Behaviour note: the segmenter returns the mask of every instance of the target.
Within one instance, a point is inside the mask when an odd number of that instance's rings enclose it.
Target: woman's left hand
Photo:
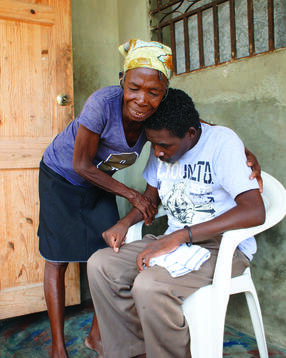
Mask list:
[[[252,179],[256,178],[258,182],[259,186],[259,189],[262,194],[263,190],[263,183],[261,175],[261,168],[255,155],[246,148],[245,147],[245,152],[247,159],[247,165],[252,169],[252,173],[250,177],[250,179]]]

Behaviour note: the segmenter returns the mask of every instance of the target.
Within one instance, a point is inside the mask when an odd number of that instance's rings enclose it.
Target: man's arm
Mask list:
[[[129,226],[130,227],[143,219],[143,213],[136,208],[133,208],[127,215],[117,222],[118,223],[103,233],[102,235],[107,244],[117,252],[119,251],[119,249],[124,243]],[[150,186],[148,183],[146,189],[144,193],[144,197],[145,197],[157,207],[160,201],[157,188]],[[150,212],[148,215],[148,222],[145,224],[152,224],[155,214]]]
[[[224,231],[260,225],[264,223],[265,219],[265,208],[260,194],[258,189],[253,189],[240,194],[235,198],[236,206],[219,216],[206,222],[194,225],[190,227],[193,238],[193,243],[200,243],[209,240],[210,238],[222,235]],[[139,270],[143,270],[144,266],[148,266],[151,258],[169,253],[182,244],[189,241],[189,232],[185,229],[180,229],[164,237],[149,244],[137,257],[137,265]]]
[[[206,241],[212,237],[223,234],[225,231],[243,228],[246,228],[263,224],[265,220],[265,210],[263,201],[258,189],[254,189],[240,194],[235,198],[236,206],[217,217],[207,222],[191,226],[191,230],[193,235],[193,242],[197,243]]]

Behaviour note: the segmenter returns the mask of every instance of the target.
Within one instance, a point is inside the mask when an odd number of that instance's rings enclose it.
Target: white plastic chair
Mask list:
[[[230,294],[243,293],[244,291],[247,301],[260,355],[261,358],[268,358],[268,354],[262,318],[260,307],[256,291],[251,276],[250,270],[248,267],[241,276],[231,278],[232,257],[235,250],[239,243],[245,239],[264,231],[273,226],[282,220],[286,213],[286,191],[282,184],[269,174],[262,172],[263,184],[263,199],[266,211],[266,219],[263,225],[258,226],[245,229],[233,230],[224,233],[220,247],[212,285],[203,287],[187,298],[182,305],[183,311],[189,326],[191,341],[191,350],[192,358],[221,358],[223,355],[223,342],[225,318]],[[142,237],[142,229],[143,221],[129,228],[127,236],[127,243]],[[156,217],[165,215],[164,210],[161,209]]]

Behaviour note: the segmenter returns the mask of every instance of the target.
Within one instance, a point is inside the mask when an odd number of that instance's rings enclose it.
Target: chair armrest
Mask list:
[[[127,233],[125,243],[129,243],[137,240],[141,240],[142,238],[142,229],[144,222],[143,220],[135,224],[129,228]],[[161,205],[158,209],[158,213],[156,214],[155,219],[163,216],[166,215],[166,214],[162,206]]]
[[[142,238],[142,229],[144,222],[145,221],[141,221],[131,226],[128,230],[126,237],[125,243],[130,243],[137,240],[141,240]]]

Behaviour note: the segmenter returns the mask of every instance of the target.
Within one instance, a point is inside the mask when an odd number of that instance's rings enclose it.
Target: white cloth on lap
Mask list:
[[[187,246],[186,244],[181,244],[178,248],[171,252],[157,257],[151,258],[148,266],[152,266],[157,265],[166,268],[172,277],[178,277],[190,272],[194,270],[198,270],[205,261],[209,259],[210,255],[210,251],[198,245]]]

